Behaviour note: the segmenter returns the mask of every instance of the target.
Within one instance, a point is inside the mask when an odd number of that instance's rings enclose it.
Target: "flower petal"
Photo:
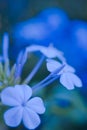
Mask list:
[[[78,87],[82,87],[82,83],[79,77],[74,74],[71,73],[70,76],[74,85]]]
[[[44,104],[41,98],[37,97],[33,98],[32,99],[28,101],[27,106],[34,111],[39,114],[41,114],[45,112],[45,109]]]
[[[53,72],[54,71],[59,67],[60,68],[62,64],[59,62],[55,60],[51,59],[47,59],[47,67],[48,71]],[[75,70],[72,66],[68,65],[66,62],[62,62],[66,65],[65,66],[60,73],[61,74],[68,72],[73,72],[74,74]]]
[[[57,56],[56,51],[53,47],[49,46],[50,47],[46,47],[42,46],[41,50],[40,50],[45,56],[49,58],[53,58]]]
[[[51,58],[58,57],[61,61],[65,61],[65,58],[63,57],[63,53],[57,49],[55,48],[51,45],[48,46],[48,47],[37,45],[32,45],[28,47],[27,46],[27,50],[28,52],[39,51],[45,55],[46,57]]]
[[[60,79],[60,83],[65,87],[70,90],[74,89],[74,84],[72,80],[72,77],[70,77],[71,75],[71,73],[65,73],[61,75]]]
[[[23,122],[26,128],[31,129],[35,129],[37,126],[38,128],[38,126],[40,123],[40,119],[38,115],[33,111],[31,109],[25,108],[23,114]]]
[[[22,107],[16,107],[12,108],[8,110],[4,113],[4,118],[5,122],[8,126],[15,127],[19,125],[21,123],[23,110]]]
[[[17,91],[14,91],[16,90],[12,87],[8,87],[4,89],[1,93],[1,100],[3,104],[11,106],[16,106],[20,104],[19,100],[18,99],[19,95]]]
[[[22,102],[24,101],[25,102],[31,97],[32,93],[32,89],[27,85],[16,85],[15,88],[18,93],[19,93],[19,97]]]
[[[47,59],[47,67],[48,71],[52,72],[61,67],[62,64],[61,64],[57,61],[51,59]]]
[[[70,66],[71,65],[66,64],[65,69],[66,72],[73,72],[74,74],[75,70],[74,67]]]
[[[4,89],[1,93],[1,97],[2,103],[6,105],[13,106],[21,105],[21,103],[25,102],[31,97],[32,93],[32,92],[31,88],[27,85],[17,85],[14,87],[9,87]]]
[[[50,46],[46,47],[43,46],[40,51],[47,57],[49,58],[53,58],[57,57],[58,58],[62,61],[65,61],[65,58],[63,57],[63,53],[57,49],[52,46],[54,45],[48,45]]]
[[[32,45],[26,48],[27,50],[27,52],[40,51],[42,47],[43,46],[37,45]]]

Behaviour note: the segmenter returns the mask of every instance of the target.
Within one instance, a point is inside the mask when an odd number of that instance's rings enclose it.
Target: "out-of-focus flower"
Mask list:
[[[51,28],[51,31],[55,32],[55,30],[58,34],[62,32],[63,30],[64,32],[65,27],[66,29],[69,23],[69,20],[67,14],[62,10],[58,8],[48,8],[44,10],[39,14],[39,18],[40,16],[43,20],[44,21],[45,21],[47,25]]]
[[[71,22],[72,26],[71,30],[72,32],[71,33],[73,42],[75,42],[79,48],[83,48],[81,49],[87,50],[87,22],[78,20],[75,20]]]
[[[87,48],[87,43],[86,45],[87,41],[87,36],[86,38],[87,30],[87,23],[84,21],[77,20],[73,20],[72,22],[71,20],[69,31],[69,36],[67,36],[67,43],[65,44],[66,48],[64,51],[66,52],[64,53],[67,59],[67,61],[77,69],[78,73],[81,72],[82,67],[84,70],[85,63],[87,59],[87,50],[86,52]],[[69,56],[70,53],[70,58]],[[73,50],[74,48],[74,52]],[[80,55],[80,59],[79,57]]]
[[[53,58],[57,57],[58,58],[63,62],[65,61],[65,59],[63,55],[63,52],[60,51],[51,44],[47,47],[45,46],[36,45],[32,45],[28,47],[27,46],[27,50],[28,52],[39,51],[48,58]]]
[[[22,120],[26,128],[31,129],[35,129],[39,125],[41,121],[40,120],[40,116],[39,118],[38,114],[43,114],[45,111],[45,109],[42,99],[38,97],[35,97],[31,99],[30,98],[32,94],[32,89],[27,85],[17,85],[14,87],[8,87],[2,91],[1,96],[1,100],[3,104],[13,107],[11,108],[4,113],[4,117],[5,123],[9,126],[14,127],[18,126],[21,122]]]
[[[28,20],[15,25],[12,29],[11,33],[14,40],[13,46],[12,49],[13,52],[14,48],[15,47],[16,47],[18,51],[22,49],[23,47],[33,44],[45,45],[49,45],[49,43],[55,41],[55,39],[58,43],[62,43],[62,41],[64,38],[67,28],[69,24],[69,20],[66,14],[63,10],[56,8],[48,8],[44,10],[34,18]],[[57,45],[55,42],[55,46]]]
[[[64,67],[60,73],[60,83],[65,87],[67,87],[65,88],[72,90],[70,89],[74,89],[74,86],[81,87],[82,87],[82,83],[79,77],[74,74],[75,73],[75,69],[66,63],[65,67]],[[52,72],[57,69],[57,68],[61,66],[61,62],[60,64],[59,62],[54,60],[48,59],[47,62],[47,67],[48,71]],[[58,74],[59,76],[59,73]]]
[[[39,18],[34,18],[30,19],[21,23],[18,24],[13,27],[12,32],[12,36],[14,40],[10,50],[11,50],[11,55],[13,55],[15,59],[16,58],[18,54],[23,48],[32,44],[44,44],[45,42],[45,45],[48,45],[51,40],[50,41],[51,37],[51,32],[50,30],[44,21],[43,21]],[[14,52],[16,51],[16,52],[15,56],[13,53]],[[16,50],[15,49],[13,48],[16,48]]]
[[[35,44],[39,43],[39,44],[43,42],[45,40],[49,41],[48,40],[50,35],[50,29],[49,29],[47,24],[39,18],[37,17],[38,18],[33,18],[18,24],[15,26],[14,27],[12,31],[12,32],[14,39],[14,40],[19,41],[21,41],[18,46],[19,46],[19,45],[23,47],[24,46],[26,46],[32,43],[37,43]]]
[[[70,64],[76,68],[78,74],[82,80],[82,81],[84,85],[83,84],[83,88],[84,90],[82,91],[86,90],[86,88],[84,88],[85,85],[87,85],[86,80],[86,75],[87,71],[86,67],[87,61],[87,23],[86,21],[78,20],[72,20],[70,25],[70,29],[69,33],[70,32],[69,36],[67,36],[68,41],[67,42],[65,45],[66,47],[64,50],[64,54],[67,60]],[[69,55],[70,53],[70,57]]]
[[[55,29],[59,35],[60,35],[63,30],[65,29],[68,24],[68,18],[65,12],[57,8],[49,8],[43,11],[36,17],[31,19],[18,24],[17,25],[13,27],[12,32],[13,32],[13,36],[16,40],[17,42],[17,40],[21,41],[22,44],[19,45],[23,46],[21,45],[27,45],[27,44],[29,45],[30,43],[34,43],[34,42],[39,44],[43,44],[48,45],[46,44],[49,40],[47,39],[51,39],[55,34],[54,33]]]

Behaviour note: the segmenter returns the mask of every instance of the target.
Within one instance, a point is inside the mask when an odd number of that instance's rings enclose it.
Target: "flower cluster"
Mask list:
[[[3,39],[3,54],[4,55],[0,56],[0,78],[1,102],[4,106],[5,105],[12,107],[4,113],[4,120],[7,125],[13,127],[17,127],[22,121],[24,125],[24,126],[29,129],[34,129],[38,127],[41,122],[38,114],[43,114],[45,111],[45,107],[43,101],[40,97],[35,97],[31,98],[31,97],[35,91],[39,90],[48,85],[59,78],[61,84],[68,89],[74,89],[74,86],[81,87],[82,85],[82,83],[78,76],[75,75],[75,69],[69,65],[68,65],[64,56],[62,52],[58,50],[51,44],[47,47],[38,45],[32,45],[28,47],[27,47],[20,52],[16,62],[12,67],[10,67],[8,55],[8,51],[9,37],[7,33],[5,33]],[[23,68],[28,58],[28,54],[32,52],[32,53],[36,52],[39,51],[42,55],[41,59],[39,61],[29,75],[22,81],[21,77]],[[48,71],[51,72],[47,77],[38,83],[31,87],[29,84],[31,80],[35,75],[38,71],[38,70],[41,66],[44,60],[46,61],[46,66]]]

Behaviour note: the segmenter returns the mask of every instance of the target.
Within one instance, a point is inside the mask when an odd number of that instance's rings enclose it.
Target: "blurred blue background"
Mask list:
[[[4,32],[8,32],[10,37],[10,41],[9,54],[10,58],[13,62],[16,60],[17,56],[21,49],[32,44],[49,45],[49,43],[53,43],[55,47],[56,47],[60,50],[63,51],[68,63],[76,68],[76,72],[78,76],[82,79],[83,85],[84,86],[80,89],[76,89],[72,91],[69,91],[59,84],[59,88],[57,83],[56,82],[44,90],[39,93],[44,99],[46,103],[47,110],[45,114],[42,118],[42,123],[38,130],[54,130],[52,129],[59,130],[86,130],[87,128],[87,1],[85,0],[43,0],[45,1],[37,0],[14,0],[16,1],[8,0],[0,0],[0,46],[1,48],[2,36]],[[43,64],[43,69],[41,69],[39,73],[35,78],[36,78],[38,82],[41,78],[40,72],[44,71],[43,72],[46,77],[47,73],[45,71],[45,67]],[[27,63],[24,74],[27,72],[28,67],[28,63]],[[19,128],[13,128],[17,130],[21,129],[23,129],[21,125]],[[36,62],[37,60],[36,55],[32,61],[33,63],[36,58]],[[10,129],[14,129],[12,128],[7,128]],[[56,87],[51,87],[54,86]]]

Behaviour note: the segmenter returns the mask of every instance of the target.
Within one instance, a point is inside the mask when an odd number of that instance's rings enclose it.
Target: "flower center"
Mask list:
[[[24,102],[21,104],[23,108],[24,107],[26,106],[26,102]]]

